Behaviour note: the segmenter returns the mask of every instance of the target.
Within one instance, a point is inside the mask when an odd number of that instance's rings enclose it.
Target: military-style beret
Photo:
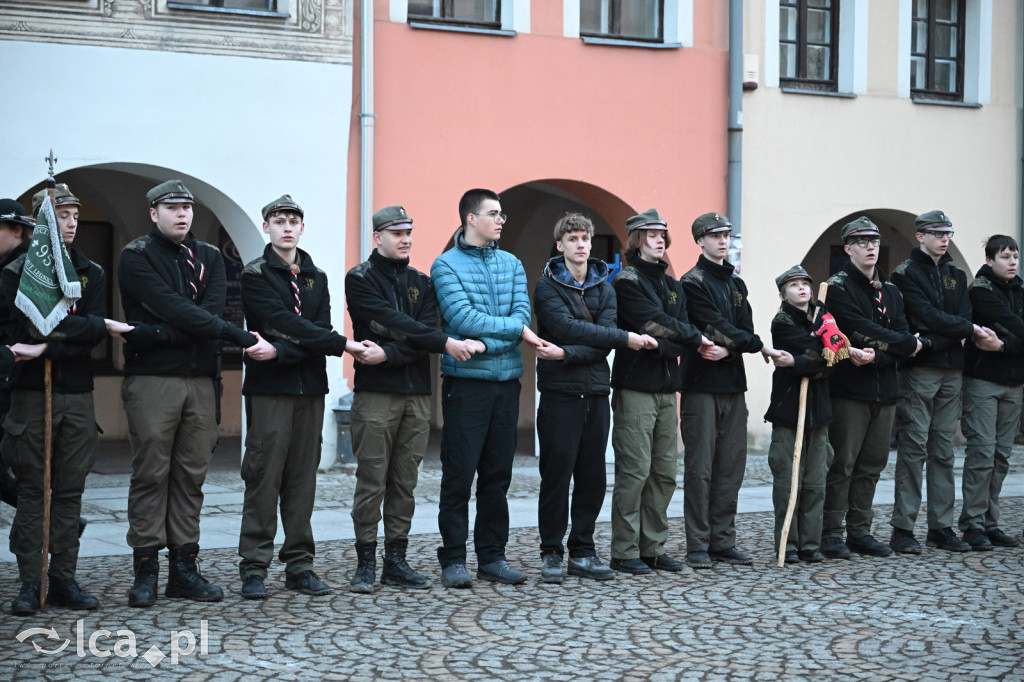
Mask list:
[[[262,212],[262,216],[265,222],[271,213],[278,211],[289,211],[297,213],[299,216],[304,218],[304,210],[294,201],[290,195],[285,194],[263,207]]]
[[[632,233],[635,229],[655,229],[666,230],[668,229],[666,221],[661,217],[656,209],[652,208],[637,215],[632,216],[626,220],[627,235]]]
[[[31,218],[25,211],[23,206],[16,199],[0,199],[0,222],[5,222],[18,224],[30,227],[35,227]]]
[[[794,265],[774,279],[780,292],[787,282],[798,279],[805,279],[809,281],[813,280],[803,267],[799,265]]]
[[[156,186],[147,192],[146,196],[151,208],[159,203],[194,203],[194,197],[180,179],[176,179],[167,181]]]
[[[844,244],[854,237],[871,237],[880,238],[880,232],[876,224],[864,215],[850,222],[843,226],[841,233],[841,239]]]
[[[922,214],[916,217],[915,222],[915,227],[917,232],[927,231],[938,232],[953,232],[952,223],[943,211],[939,210],[934,210]]]
[[[81,206],[79,199],[73,195],[67,184],[63,183],[58,183],[55,188],[55,198],[54,205],[57,207],[68,205]],[[44,188],[33,195],[33,215],[37,214],[49,190]]]
[[[692,225],[692,234],[695,242],[706,234],[732,230],[732,224],[728,217],[719,213],[710,212],[701,215],[696,218]]]
[[[398,230],[411,229],[413,221],[402,206],[393,205],[382,208],[372,216],[373,230],[377,232],[387,229]]]

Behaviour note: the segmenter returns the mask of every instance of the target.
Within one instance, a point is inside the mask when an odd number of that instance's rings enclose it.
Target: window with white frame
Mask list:
[[[779,78],[782,85],[791,87],[835,91],[837,87],[839,52],[839,40],[840,0],[779,0]]]
[[[645,41],[662,41],[664,33],[664,0],[580,0],[580,35],[586,36]]]
[[[963,101],[964,87],[964,53],[966,0],[914,0],[912,19],[910,73],[912,97],[939,100]]]
[[[200,7],[204,7],[221,9],[266,11],[275,12],[278,4],[277,0],[173,0],[173,4],[180,5],[192,5]]]

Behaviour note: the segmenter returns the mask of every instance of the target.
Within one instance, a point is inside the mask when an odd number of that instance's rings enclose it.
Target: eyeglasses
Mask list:
[[[482,214],[483,213],[469,212],[474,215],[488,217],[492,219],[496,224],[504,224],[507,219],[507,215],[503,213],[496,211],[486,213]]]
[[[878,237],[873,239],[859,239],[851,242],[860,248],[868,248],[869,246],[880,247],[881,241]]]
[[[946,238],[951,239],[955,233],[952,231],[945,231],[941,232],[928,230],[921,231],[924,234],[930,235],[938,239]]]

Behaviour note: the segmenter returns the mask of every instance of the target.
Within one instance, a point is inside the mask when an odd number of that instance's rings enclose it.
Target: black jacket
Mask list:
[[[429,353],[444,353],[448,337],[439,327],[437,300],[431,279],[425,274],[409,266],[408,259],[396,260],[384,257],[375,249],[367,260],[351,269],[345,279],[346,302],[352,322],[354,337],[359,340],[370,340],[381,346],[388,359],[379,365],[355,365],[354,391],[374,391],[403,394],[429,394],[431,390]]]
[[[848,260],[843,269],[828,279],[827,304],[839,328],[847,337],[853,347],[875,349],[875,361],[866,365],[856,366],[851,362],[840,362],[830,380],[830,391],[833,399],[840,398],[865,402],[894,404],[898,395],[896,360],[908,357],[917,347],[917,339],[909,333],[903,307],[903,299],[898,289],[886,279],[885,273],[876,267],[874,280],[870,280]],[[882,291],[882,311],[876,303],[876,295]]]
[[[611,386],[610,371],[606,358],[611,348],[628,349],[628,332],[619,329],[616,324],[616,296],[614,288],[607,282],[608,266],[600,259],[589,259],[586,281],[581,285],[575,281],[565,264],[564,255],[550,259],[535,286],[533,304],[538,323],[538,336],[564,349],[565,357],[560,360],[537,359],[537,390],[585,395],[609,395]]]
[[[626,389],[648,393],[677,393],[680,380],[678,357],[688,348],[700,346],[701,334],[688,320],[686,306],[686,300],[679,282],[667,274],[667,262],[650,263],[637,256],[612,280],[617,299],[617,322],[620,329],[656,337],[659,343],[658,349],[634,351],[626,348],[616,352],[613,365],[612,386],[617,389]]]
[[[9,312],[0,293],[0,348],[13,343],[15,334],[17,330],[17,323],[13,315]],[[10,355],[12,359],[10,369],[6,371],[0,371],[0,423],[9,410],[10,406],[10,396],[12,372],[14,367],[13,354]],[[25,239],[0,261],[0,274],[8,264],[27,252],[30,241]]]
[[[26,256],[21,256],[4,269],[0,286],[5,307],[17,326],[12,343],[39,343],[44,340],[48,347],[40,358],[16,363],[11,382],[11,389],[44,391],[44,358],[52,360],[52,386],[55,393],[75,394],[93,392],[93,374],[92,349],[106,337],[105,316],[106,286],[105,275],[101,267],[88,259],[82,251],[72,245],[68,249],[70,258],[82,285],[82,296],[74,307],[75,312],[64,318],[45,339],[41,339],[35,329],[14,303]]]
[[[992,329],[1005,344],[1001,351],[993,352],[982,351],[970,341],[965,346],[964,375],[1008,386],[1019,386],[1024,384],[1024,308],[1024,282],[1018,274],[1008,281],[997,278],[988,265],[984,265],[978,271],[968,290],[973,312],[973,323]]]
[[[686,297],[689,319],[703,335],[716,344],[729,350],[729,355],[719,361],[709,361],[701,357],[696,349],[683,357],[684,378],[681,390],[713,393],[742,393],[747,389],[742,353],[758,353],[764,344],[754,332],[752,313],[745,284],[742,279],[734,275],[734,266],[725,261],[721,266],[700,255],[695,266],[682,277],[681,281]]]
[[[952,263],[952,257],[944,253],[937,265],[933,259],[918,248],[913,248],[909,258],[893,271],[891,281],[900,291],[904,300],[906,315],[910,333],[920,333],[924,347],[915,357],[901,360],[900,367],[929,367],[947,369],[961,369],[963,365],[963,339],[971,337],[973,333],[971,308],[965,272]]]
[[[772,344],[775,349],[787,351],[793,355],[794,363],[793,367],[776,367],[773,374],[770,404],[764,418],[774,424],[795,429],[798,421],[800,388],[804,376],[809,379],[806,403],[804,429],[809,430],[825,427],[832,422],[832,413],[828,377],[833,373],[835,366],[829,368],[822,354],[823,345],[820,339],[814,332],[821,324],[820,317],[812,323],[816,308],[812,305],[807,313],[784,301],[771,322]]]
[[[187,290],[188,266],[180,244],[173,242],[155,227],[150,234],[133,240],[122,249],[118,266],[119,284],[126,321],[136,329],[124,335],[124,375],[216,376],[218,372],[219,338],[226,338],[243,347],[249,347],[256,342],[255,338],[220,318],[225,304],[226,289],[224,265],[219,249],[196,239],[190,231],[183,242],[193,251],[200,274],[197,284],[198,298],[194,302]]]
[[[290,267],[282,261],[268,243],[263,255],[247,264],[241,274],[241,291],[244,315],[248,329],[257,332],[276,348],[277,358],[261,362],[244,355],[246,371],[242,394],[308,396],[326,395],[329,389],[326,369],[326,355],[342,356],[346,345],[345,337],[332,330],[330,300],[326,274],[316,266],[307,252],[297,249],[298,281],[301,292],[301,315],[296,314]]]

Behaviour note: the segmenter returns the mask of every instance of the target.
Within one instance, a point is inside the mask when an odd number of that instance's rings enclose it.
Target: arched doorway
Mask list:
[[[638,212],[616,195],[600,187],[581,181],[562,179],[543,179],[521,183],[500,191],[502,210],[510,217],[502,232],[500,247],[516,255],[524,265],[532,301],[533,287],[554,250],[553,229],[558,219],[568,212],[579,212],[590,218],[596,227],[592,256],[611,262],[622,253],[626,239],[625,220]],[[519,415],[519,454],[536,451],[530,446],[535,442],[534,427],[536,412],[536,357],[524,349],[522,386]],[[433,387],[435,423],[440,423],[440,394],[435,370]],[[449,240],[446,249],[453,247],[453,240]]]
[[[154,185],[171,178],[181,178],[197,198],[192,229],[198,238],[222,248],[228,278],[228,303],[224,318],[241,325],[242,317],[237,278],[244,264],[262,252],[263,242],[260,230],[238,204],[221,191],[198,178],[169,168],[133,163],[107,163],[69,169],[56,174],[56,181],[68,184],[81,201],[80,227],[74,243],[106,271],[108,286],[107,313],[111,318],[124,319],[120,298],[117,265],[119,254],[126,243],[152,230],[145,194]],[[127,425],[120,397],[122,358],[121,341],[109,339],[94,350],[96,376],[94,393],[97,420],[103,430],[103,441],[123,441],[127,439]],[[224,355],[224,396],[222,400],[221,435],[234,437],[241,435],[241,354]],[[44,186],[42,181],[17,197],[24,206],[31,207],[31,196]]]

